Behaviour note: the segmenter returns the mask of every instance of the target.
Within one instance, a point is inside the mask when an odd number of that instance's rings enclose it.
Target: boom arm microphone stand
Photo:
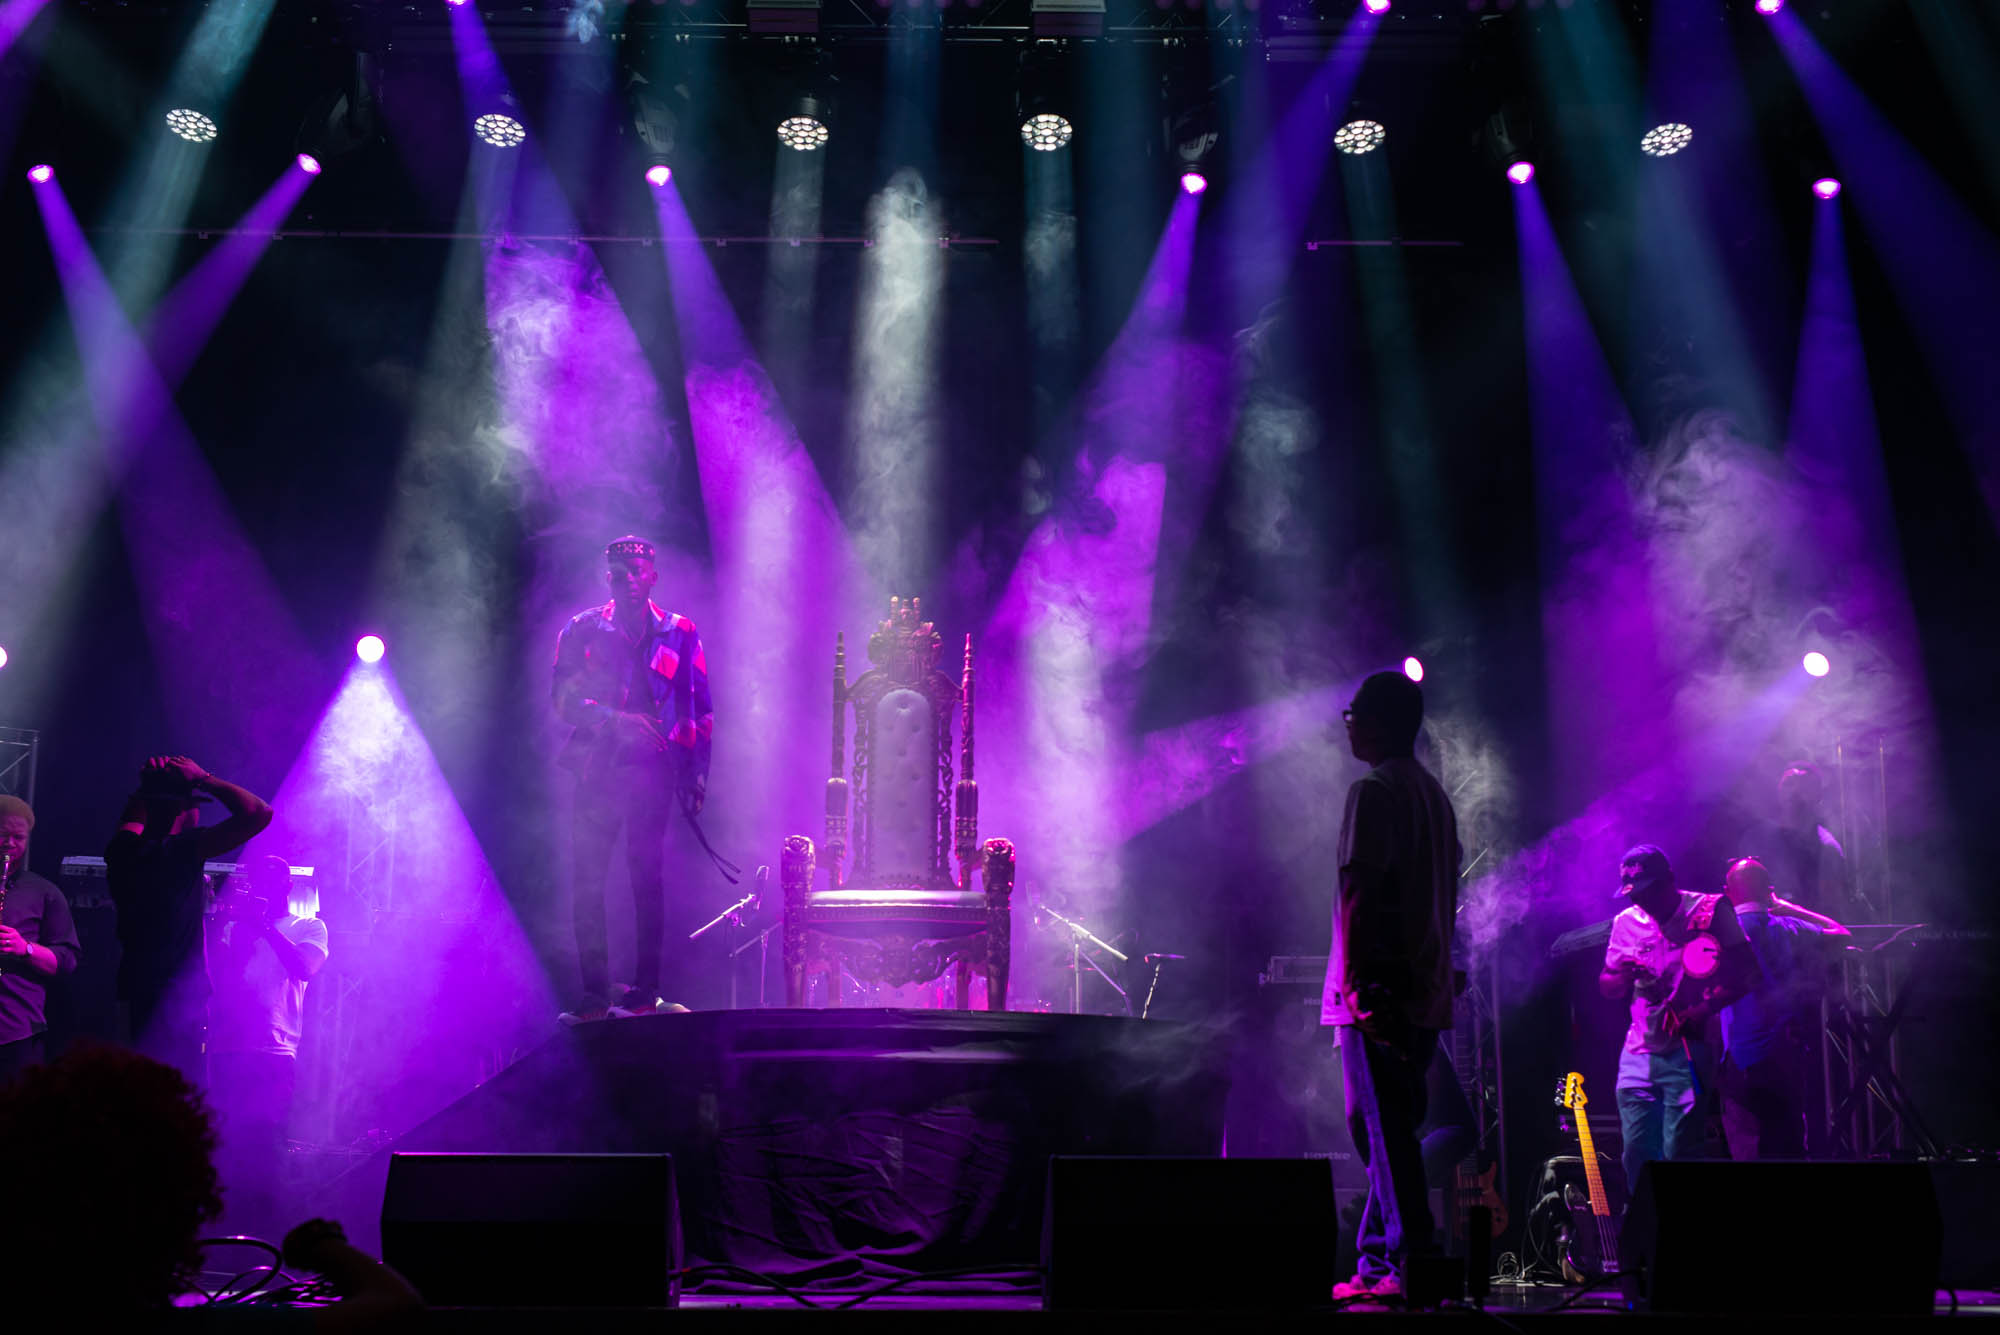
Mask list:
[[[1119,963],[1129,962],[1128,956],[1094,934],[1082,924],[1065,916],[1044,903],[1038,910],[1071,932],[1072,966],[1072,1014],[1081,1014],[1081,969],[1086,963],[1119,994],[1128,1015],[1131,1011],[1129,994],[1099,966],[1095,960],[1084,955],[1083,950],[1086,944],[1107,954]]]
[[[726,924],[733,929],[743,928],[745,915],[756,910],[768,885],[770,870],[768,865],[758,867],[752,889],[688,936],[691,942]],[[759,1007],[764,1006],[768,953],[768,937],[775,928],[773,923],[749,941],[732,945],[726,953],[731,965],[731,1009],[738,1008],[738,983],[735,959],[754,945],[760,948]]]
[[[1156,994],[1162,971],[1166,962],[1186,959],[1183,955],[1168,953],[1152,953],[1144,956],[1144,961],[1154,966],[1152,975],[1140,1013],[1139,1018],[1144,1019],[1148,1017],[1152,1003]]]

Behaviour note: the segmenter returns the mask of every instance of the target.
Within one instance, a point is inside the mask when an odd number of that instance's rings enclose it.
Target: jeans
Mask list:
[[[1339,1026],[1338,1033],[1349,1132],[1369,1184],[1357,1236],[1358,1274],[1371,1282],[1399,1272],[1408,1255],[1434,1251],[1433,1225],[1426,1200],[1423,1160],[1416,1132],[1427,1111],[1426,1079],[1438,1049],[1435,1030],[1414,1030],[1408,1053],[1374,1041],[1353,1026]]]
[[[579,783],[575,791],[573,834],[573,923],[584,995],[599,1001],[610,1000],[607,932],[604,889],[612,848],[622,827],[625,837],[628,873],[635,912],[635,974],[632,985],[649,996],[660,992],[664,927],[664,839],[676,805],[676,786],[666,765],[620,767],[605,781],[591,784]]]
[[[1623,1162],[1629,1197],[1636,1189],[1641,1166],[1651,1160],[1688,1160],[1701,1158],[1704,1138],[1692,1065],[1685,1052],[1675,1051],[1664,1054],[1624,1054],[1616,1094],[1623,1139]],[[1644,1060],[1644,1083],[1633,1083],[1634,1066]]]

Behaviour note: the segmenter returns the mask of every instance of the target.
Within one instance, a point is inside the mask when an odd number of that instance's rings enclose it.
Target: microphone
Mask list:
[[[1167,961],[1185,960],[1186,956],[1181,954],[1165,953],[1150,953],[1143,956],[1143,962],[1150,964],[1154,964]]]

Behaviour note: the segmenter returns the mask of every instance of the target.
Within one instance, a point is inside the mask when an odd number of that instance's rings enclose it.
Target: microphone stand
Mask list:
[[[1067,917],[1043,903],[1038,910],[1069,930],[1072,935],[1072,1014],[1081,1014],[1081,967],[1086,963],[1118,993],[1123,1001],[1126,1013],[1130,1014],[1130,998],[1126,991],[1101,968],[1094,959],[1087,958],[1082,953],[1085,943],[1109,955],[1120,963],[1128,962],[1128,956],[1097,936],[1081,923]]]
[[[768,884],[770,870],[768,866],[759,866],[753,886],[747,893],[688,936],[690,942],[698,940],[717,927],[727,924],[732,929],[742,928],[745,914],[756,909]],[[755,941],[733,946],[726,952],[731,964],[731,1009],[738,1009],[738,985],[734,960],[752,944],[766,944],[772,928],[767,927]],[[760,969],[759,989],[760,1007],[763,1003],[764,978]],[[767,949],[760,959],[767,963]]]
[[[1139,1018],[1143,1019],[1148,1018],[1151,1004],[1155,996],[1164,965],[1168,961],[1185,959],[1182,955],[1167,953],[1155,953],[1144,956],[1145,962],[1153,964],[1154,968],[1152,976]]]

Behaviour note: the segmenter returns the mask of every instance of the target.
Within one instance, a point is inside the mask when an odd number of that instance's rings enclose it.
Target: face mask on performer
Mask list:
[[[1653,916],[1660,917],[1670,914],[1677,903],[1675,877],[1664,851],[1656,846],[1642,844],[1632,848],[1622,857],[1620,870],[1621,882],[1620,894]]]

